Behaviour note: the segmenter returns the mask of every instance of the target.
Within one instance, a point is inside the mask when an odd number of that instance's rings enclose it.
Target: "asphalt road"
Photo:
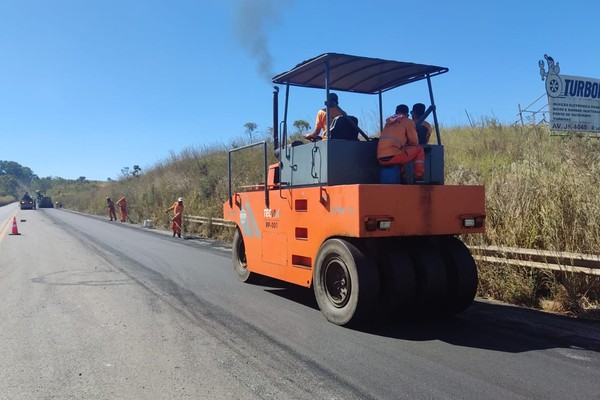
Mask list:
[[[258,285],[241,284],[234,276],[228,246],[208,240],[172,238],[168,233],[56,209],[20,210],[13,205],[0,208],[0,399],[467,399],[600,399],[600,325],[479,300],[462,315],[442,321],[407,321],[355,330],[329,324],[318,310],[312,291],[266,279]],[[20,236],[9,235],[15,214]]]

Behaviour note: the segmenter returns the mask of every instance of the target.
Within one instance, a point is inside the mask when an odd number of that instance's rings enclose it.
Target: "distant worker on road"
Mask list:
[[[172,224],[171,228],[173,232],[173,238],[176,234],[181,239],[182,229],[182,220],[184,207],[183,200],[180,196],[177,201],[169,208],[165,212],[167,213],[172,210],[174,214],[172,218],[171,217]]]
[[[426,108],[425,104],[421,103],[415,103],[411,111],[411,116],[416,125],[416,130],[418,135],[419,145],[428,144],[431,136],[432,128],[428,122],[424,120],[419,124],[417,124],[418,120],[424,115]]]
[[[327,110],[329,110],[330,115],[329,119],[329,123],[331,123],[335,117],[346,114],[339,106],[337,94],[333,93],[329,93],[328,101],[325,101],[325,108],[319,110],[316,117],[316,121],[315,126],[312,132],[305,135],[304,138],[308,140],[314,141],[318,141],[326,138],[328,131],[327,122]],[[324,133],[322,137],[320,135],[322,129]]]
[[[120,215],[121,217],[120,221],[122,222],[126,222],[127,218],[127,201],[125,197],[124,196],[120,198],[116,203],[120,208]]]
[[[414,181],[421,181],[424,177],[424,151],[423,147],[419,146],[418,136],[416,131],[415,124],[408,116],[409,110],[407,105],[403,104],[397,106],[395,114],[387,118],[384,128],[380,136],[377,146],[377,157],[380,165],[384,166],[395,165],[400,165],[402,169],[402,173],[404,177],[404,165],[414,160]]]
[[[107,207],[109,214],[110,221],[117,221],[117,219],[115,209],[115,203],[110,199],[112,198],[108,197],[106,199]]]

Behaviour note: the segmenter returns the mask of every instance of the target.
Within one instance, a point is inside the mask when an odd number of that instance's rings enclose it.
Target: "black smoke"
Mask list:
[[[237,39],[241,45],[257,63],[257,69],[260,75],[270,82],[274,74],[272,68],[272,57],[268,47],[268,37],[271,26],[279,21],[279,17],[282,10],[288,7],[292,4],[292,0],[238,0],[234,11],[233,22],[234,33]]]

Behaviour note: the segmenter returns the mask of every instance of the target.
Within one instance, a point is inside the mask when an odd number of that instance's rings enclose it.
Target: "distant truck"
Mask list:
[[[51,196],[45,196],[45,192],[38,190],[36,191],[37,197],[38,208],[52,208],[54,207]]]
[[[22,198],[20,202],[20,209],[34,209],[36,208],[36,204],[34,199],[26,192]]]

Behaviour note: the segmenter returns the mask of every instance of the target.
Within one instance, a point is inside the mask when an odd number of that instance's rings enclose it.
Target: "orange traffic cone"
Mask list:
[[[20,235],[20,232],[19,234],[16,221],[16,217],[13,217],[13,221],[12,230],[10,234],[11,235]]]

